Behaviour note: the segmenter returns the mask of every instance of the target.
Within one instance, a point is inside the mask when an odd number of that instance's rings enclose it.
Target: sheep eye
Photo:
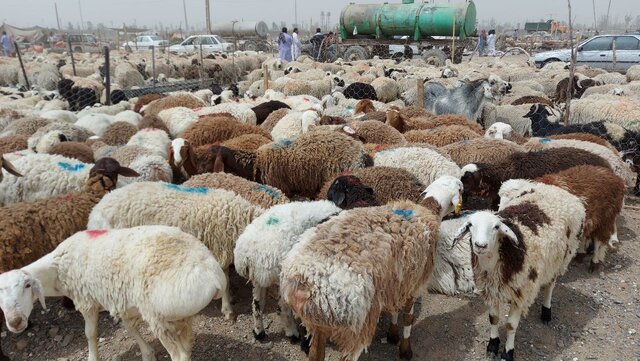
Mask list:
[[[499,225],[495,225],[494,228],[494,229],[498,230],[499,229]]]
[[[26,283],[25,288],[27,288],[27,289],[31,287],[31,284],[27,284]]]

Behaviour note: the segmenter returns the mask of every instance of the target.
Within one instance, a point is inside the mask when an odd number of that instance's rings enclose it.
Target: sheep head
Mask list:
[[[497,255],[501,240],[505,238],[513,244],[516,248],[520,248],[520,242],[512,229],[504,223],[502,219],[493,213],[486,211],[481,211],[470,215],[468,219],[456,233],[453,239],[452,248],[468,233],[471,235],[470,240],[472,252],[479,257],[491,257]]]
[[[462,208],[463,184],[459,179],[451,176],[442,176],[437,179],[427,187],[423,193],[424,195],[424,199],[423,203],[428,203],[427,201],[431,199],[435,200],[439,206],[439,214],[441,219],[451,212],[459,214]]]
[[[46,309],[43,286],[40,281],[29,273],[21,269],[17,269],[0,275],[0,306],[5,316],[7,326],[10,331],[14,333],[21,333],[28,327],[28,319],[33,309],[33,305],[38,299],[44,309]]]
[[[365,114],[376,111],[376,109],[372,101],[368,99],[363,99],[357,102],[354,108],[354,114],[364,113]]]
[[[118,176],[131,177],[137,177],[141,175],[133,169],[121,166],[118,161],[112,158],[106,157],[98,160],[91,169],[89,175],[88,185],[91,190],[95,185],[98,189],[94,190],[111,190],[115,188],[118,180]]]
[[[504,139],[510,136],[513,132],[513,128],[508,124],[500,122],[496,122],[489,127],[485,133],[485,138],[494,139]]]
[[[188,179],[190,177],[197,174],[196,157],[194,153],[193,148],[187,140],[183,138],[176,138],[170,143],[168,152],[169,156],[168,161],[175,175],[177,173]]]
[[[364,185],[360,179],[352,175],[346,175],[336,178],[327,191],[327,199],[332,201],[337,206],[343,209],[351,209],[355,208],[377,206],[378,204],[374,196],[373,189]]]
[[[498,194],[500,198],[499,209],[500,210],[504,209],[510,202],[519,197],[530,192],[534,185],[534,183],[528,180],[522,179],[512,179],[514,180],[509,180],[503,183],[499,190]]]

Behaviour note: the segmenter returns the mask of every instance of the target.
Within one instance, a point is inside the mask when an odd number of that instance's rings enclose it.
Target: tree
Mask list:
[[[67,28],[69,29],[67,30],[73,31],[74,29],[74,25],[70,22],[68,22]]]
[[[633,19],[631,15],[627,14],[624,18],[625,25],[625,29],[629,29],[630,25],[630,24]]]
[[[94,29],[93,23],[91,21],[87,21],[86,23],[86,27],[89,32],[93,31]]]

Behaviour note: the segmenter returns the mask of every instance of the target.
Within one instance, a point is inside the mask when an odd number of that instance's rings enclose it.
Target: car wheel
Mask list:
[[[348,61],[352,61],[365,60],[369,58],[369,55],[366,49],[363,47],[355,45],[356,46],[351,46],[344,52],[343,57],[344,59]]]
[[[74,52],[79,53],[83,52],[82,51],[82,48],[78,46],[73,48]]]
[[[438,49],[430,49],[423,52],[422,57],[426,63],[437,67],[444,66],[446,62],[447,56],[442,50]]]
[[[551,63],[558,62],[561,60],[553,58],[552,59],[548,59],[543,62],[542,63],[541,69],[542,68],[543,68],[547,65]]]

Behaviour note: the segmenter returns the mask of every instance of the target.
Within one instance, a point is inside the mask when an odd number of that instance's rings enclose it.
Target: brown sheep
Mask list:
[[[107,127],[101,138],[106,144],[116,146],[125,145],[134,134],[136,134],[139,129],[135,126],[129,123],[125,122],[118,121],[111,124]]]
[[[190,94],[180,94],[178,95],[172,95],[158,99],[148,104],[144,111],[145,115],[157,115],[163,110],[172,108],[177,107],[184,107],[192,109],[200,108],[207,105],[200,99]]]
[[[406,141],[403,135],[397,130],[390,126],[378,121],[372,120],[367,120],[363,121],[357,121],[347,124],[355,131],[355,135],[364,143],[385,144],[405,145]]]
[[[170,133],[168,128],[165,124],[161,119],[154,115],[145,115],[141,120],[138,126],[139,130],[145,129],[148,128],[152,128],[162,130],[166,132],[168,134]]]
[[[359,114],[361,113],[366,114],[370,113],[375,112],[377,111],[373,103],[370,99],[363,99],[359,101],[355,104],[354,110],[354,114],[358,115]]]
[[[588,240],[586,244],[582,244],[579,248],[577,257],[580,261],[585,255],[589,241],[594,240],[594,252],[590,267],[591,272],[597,271],[605,256],[607,246],[617,242],[616,220],[622,209],[625,191],[625,183],[609,169],[601,167],[585,165],[580,165],[566,170],[536,178],[534,181],[556,186],[564,189],[580,198],[584,204],[586,211],[586,218],[583,230],[583,240]]]
[[[155,93],[151,93],[153,94],[147,94],[140,97],[138,99],[135,105],[134,106],[134,111],[138,113],[141,113],[141,108],[154,101],[162,98],[166,96],[163,94]]]
[[[271,134],[264,129],[255,125],[245,124],[239,122],[232,118],[216,116],[203,117],[197,122],[188,127],[182,134],[182,138],[186,139],[190,143],[192,147],[197,147],[208,144],[212,144],[225,141],[245,134],[257,134],[271,140]]]
[[[271,139],[259,134],[244,134],[237,137],[232,138],[223,142],[222,141],[222,145],[231,149],[250,152],[255,152],[259,147],[263,145],[271,142]]]
[[[61,155],[66,157],[76,159],[84,163],[94,163],[94,152],[90,146],[83,142],[62,142],[53,145],[50,149],[48,153]]]
[[[540,103],[545,104],[550,106],[554,106],[553,101],[545,97],[537,96],[523,96],[521,97],[516,99],[512,102],[509,104],[512,105],[535,104]]]
[[[29,135],[16,135],[4,137],[0,138],[0,155],[14,152],[27,149],[28,147],[28,141]]]
[[[260,123],[260,127],[264,129],[268,132],[270,133],[278,122],[291,111],[290,109],[282,108],[281,108],[269,114],[269,115],[266,119],[261,125]]]
[[[570,133],[566,134],[553,135],[547,137],[549,138],[554,139],[571,139],[585,141],[595,143],[604,146],[608,148],[615,153],[618,153],[618,151],[613,145],[603,138],[589,133]]]
[[[440,149],[449,156],[458,166],[462,167],[471,163],[485,163],[489,164],[502,162],[509,158],[512,154],[520,152],[526,152],[525,148],[512,142],[499,139],[488,139],[483,137],[450,144],[445,146]]]
[[[408,142],[419,143],[427,143],[439,147],[465,140],[480,138],[481,136],[469,127],[462,125],[448,125],[426,130],[416,130],[410,131],[404,134],[405,138]]]

